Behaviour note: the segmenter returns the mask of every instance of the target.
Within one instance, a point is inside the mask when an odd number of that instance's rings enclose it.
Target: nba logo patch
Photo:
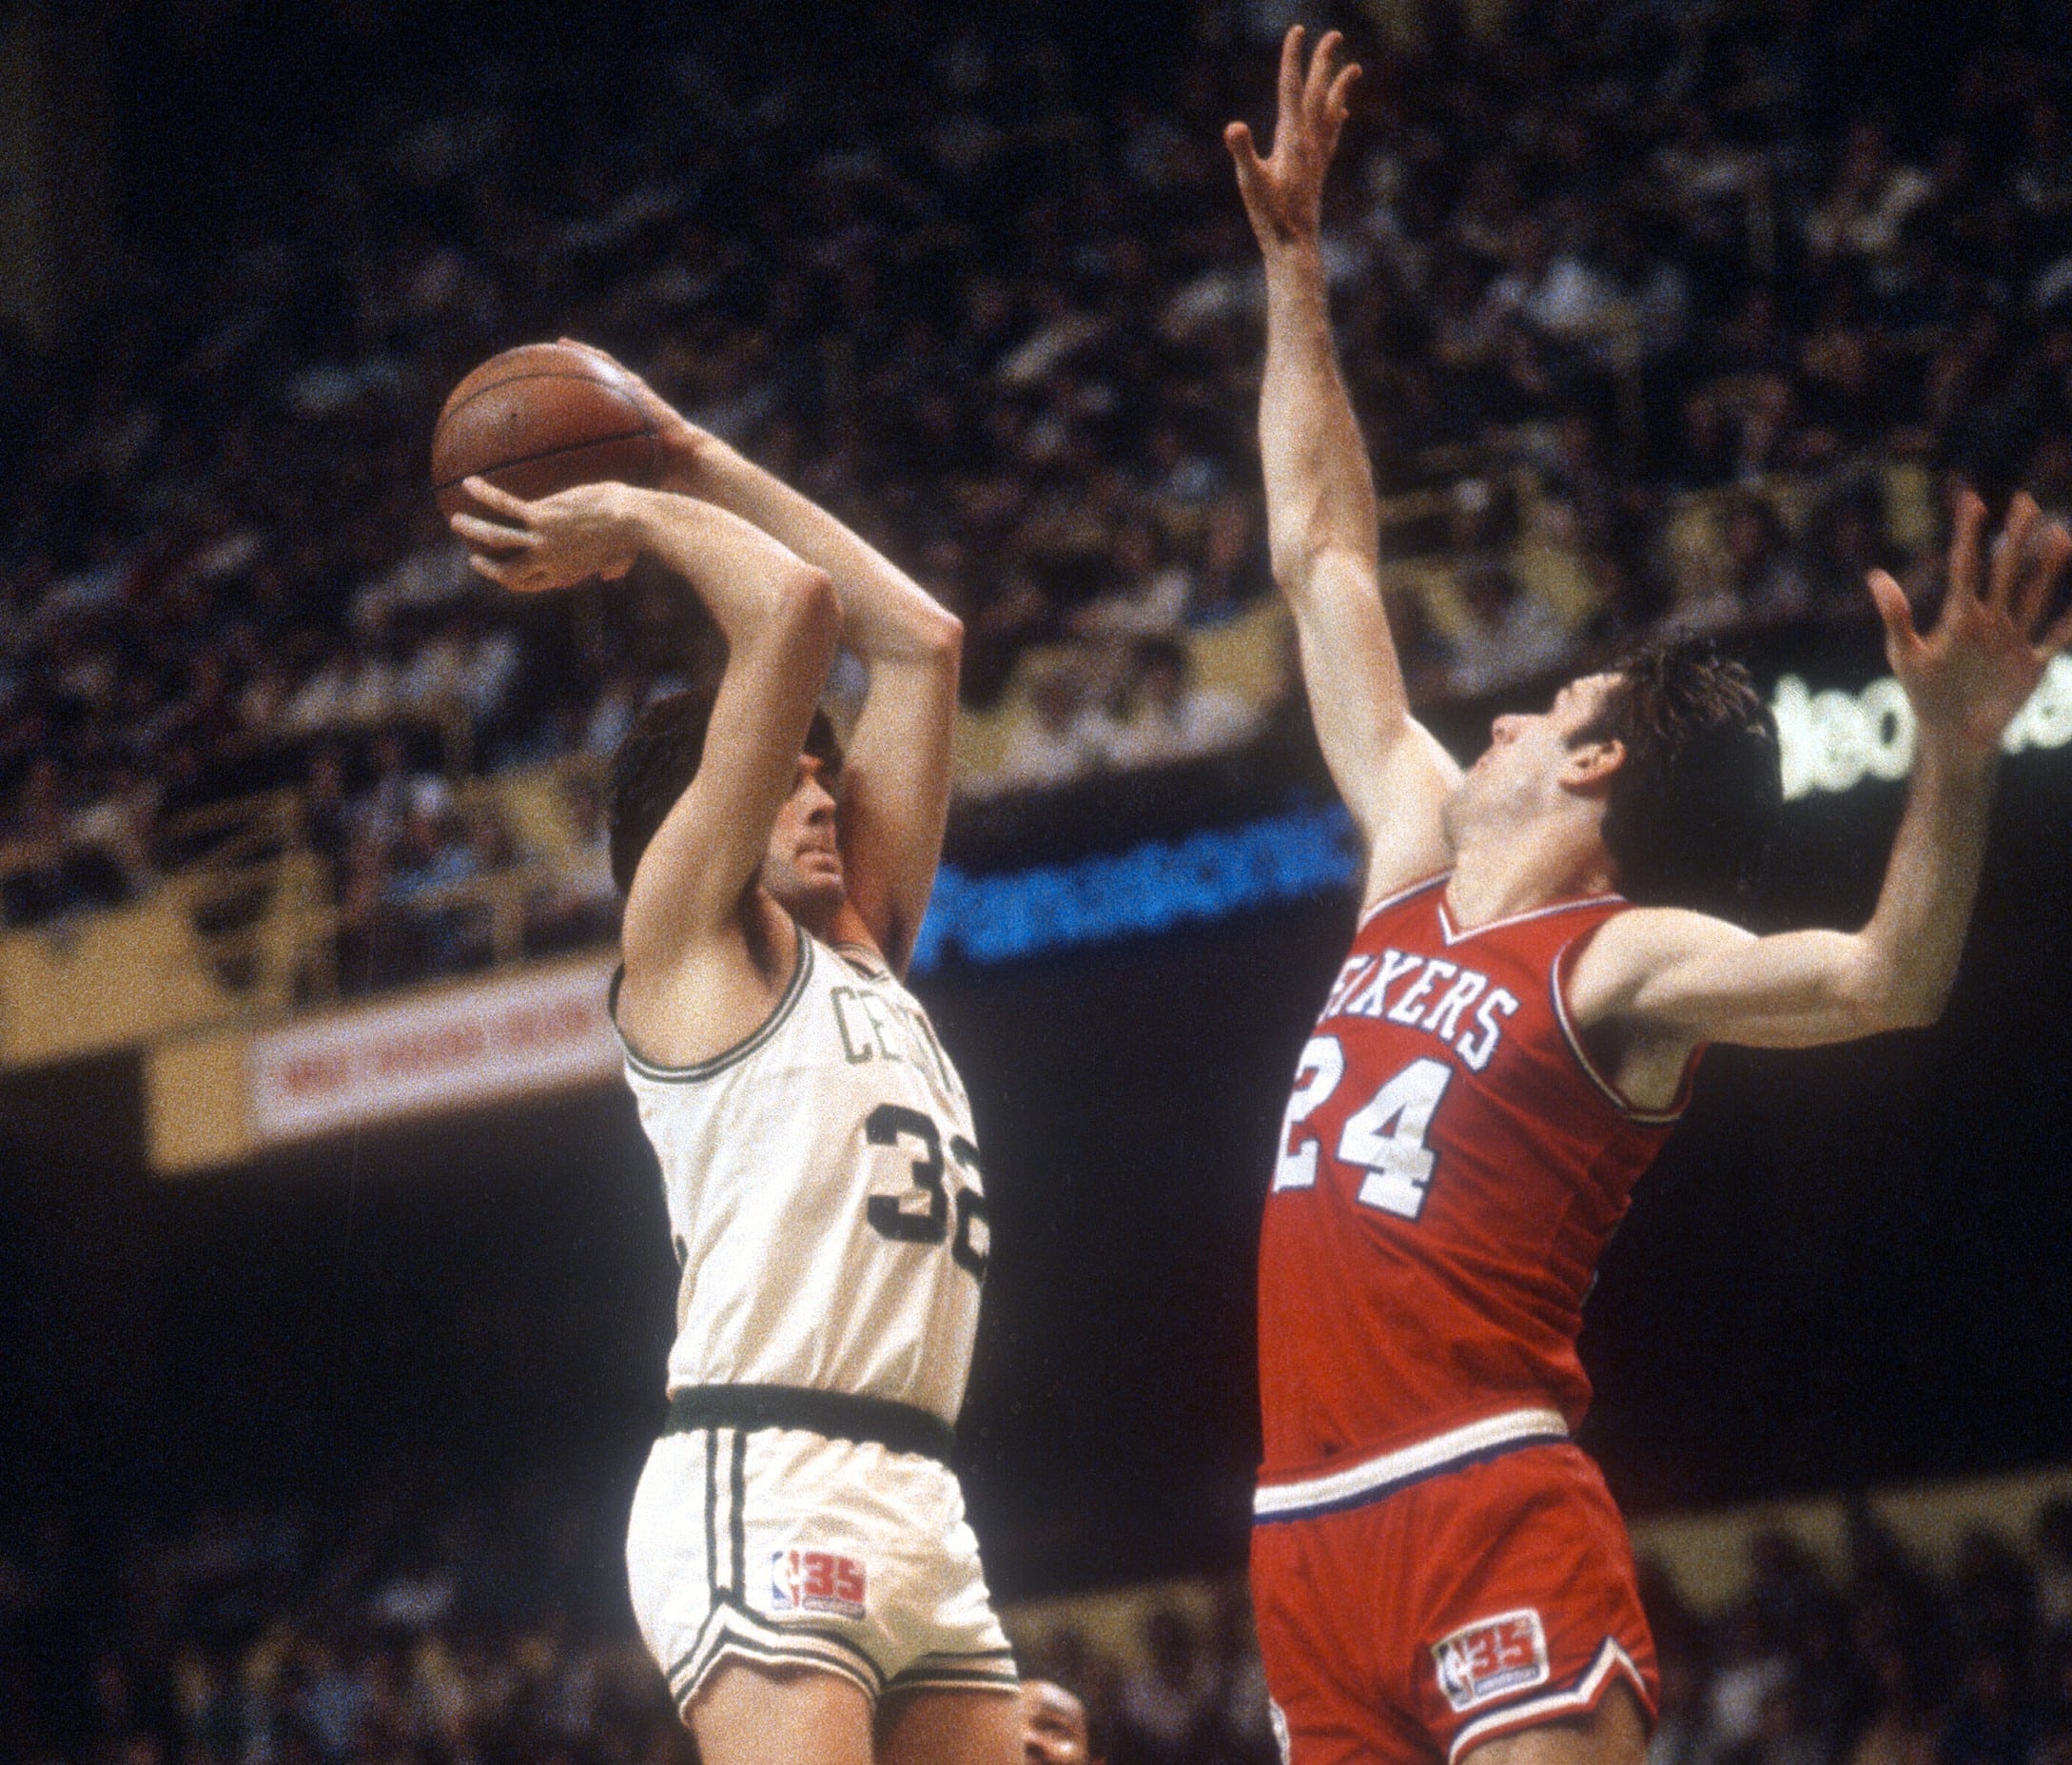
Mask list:
[[[1535,1609],[1523,1609],[1476,1622],[1455,1633],[1433,1646],[1439,1686],[1456,1714],[1502,1695],[1545,1682],[1550,1675],[1549,1658],[1540,1618]]]
[[[867,1580],[865,1567],[859,1560],[831,1552],[789,1547],[772,1552],[771,1559],[771,1600],[772,1612],[815,1612],[853,1619],[864,1618]]]

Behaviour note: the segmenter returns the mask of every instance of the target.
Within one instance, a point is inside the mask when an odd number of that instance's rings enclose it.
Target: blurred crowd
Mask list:
[[[560,1481],[491,1496],[369,1499],[351,1508],[217,1513],[166,1528],[33,1526],[17,1518],[0,1553],[0,1756],[5,1765],[693,1765],[693,1752],[630,1622],[619,1554],[624,1500]],[[2023,1548],[1990,1531],[1966,1538],[1949,1573],[1934,1575],[1860,1510],[1852,1517],[1846,1571],[1834,1575],[1783,1533],[1753,1539],[1746,1592],[1721,1613],[1696,1618],[1659,1573],[1643,1571],[1662,1664],[1662,1708],[1650,1765],[2062,1765],[2072,1754],[2072,1501],[2045,1507]],[[1270,1765],[1277,1755],[1241,1580],[1150,1598],[1127,1658],[1107,1652],[1067,1619],[1016,1639],[1023,1674],[1062,1682],[1086,1703],[1096,1753],[1114,1765]]]
[[[179,1529],[111,1536],[49,1522],[0,1557],[0,1708],[10,1712],[0,1741],[8,1765],[657,1765],[689,1758],[666,1690],[633,1633],[606,1506],[535,1488],[467,1503],[367,1502],[356,1510],[211,1514]]]
[[[1862,1509],[1850,1515],[1847,1573],[1838,1580],[1786,1534],[1759,1535],[1750,1546],[1750,1584],[1743,1598],[1712,1622],[1695,1619],[1658,1576],[1648,1592],[1662,1670],[1661,1721],[1650,1749],[1651,1765],[2058,1765],[2072,1755],[2072,1502],[2061,1499],[2043,1508],[2024,1550],[1995,1531],[1974,1530],[1963,1539],[1949,1574],[1933,1576]]]
[[[1203,0],[1124,57],[1088,60],[1063,10],[884,9],[772,50],[750,9],[704,9],[612,96],[488,55],[270,138],[265,179],[201,239],[144,230],[58,351],[1,353],[0,917],[16,925],[133,897],[172,861],[164,830],[192,808],[338,772],[361,794],[392,773],[384,742],[447,784],[528,762],[606,755],[640,703],[682,676],[697,636],[666,582],[519,603],[474,580],[430,505],[426,441],[444,391],[496,347],[563,332],[611,345],[694,417],[857,523],[966,619],[968,698],[1012,724],[976,792],[1022,792],[1241,746],[1272,710],[1193,679],[1189,643],[1268,591],[1254,428],[1261,347],[1259,276],[1219,134],[1231,115],[1263,122],[1282,7]],[[1382,485],[1391,611],[1418,697],[1481,696],[1668,627],[1727,632],[1863,618],[1863,571],[1881,563],[1925,591],[1954,476],[2072,508],[2072,132],[2064,37],[2022,4],[1965,10],[1944,55],[1885,0],[1380,0],[1341,17],[1368,69],[1329,199],[1326,244],[1347,371]],[[369,814],[335,857],[342,907],[494,858],[494,831],[435,814],[436,851],[406,814]]]

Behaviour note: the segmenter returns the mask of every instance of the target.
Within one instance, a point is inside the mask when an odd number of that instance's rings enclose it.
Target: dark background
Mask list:
[[[33,1500],[171,1513],[210,1500],[337,1500],[368,1483],[549,1473],[629,1487],[657,1416],[674,1281],[654,1167],[624,1094],[538,1104],[438,1129],[371,1132],[206,1181],[155,1183],[133,1166],[135,1079],[119,1062],[17,1084],[0,1233],[9,1363],[25,1370],[0,1421],[0,1476]],[[2064,850],[2069,756],[2045,752],[2007,763],[1978,923],[1946,1016],[1935,1029],[1807,1053],[1712,1052],[1694,1102],[1612,1247],[1591,1304],[1584,1350],[1600,1394],[1585,1436],[1632,1511],[2001,1467],[2072,1454],[2072,1295],[2063,1125],[2072,982]],[[1255,1453],[1252,1265],[1258,1212],[1292,1062],[1350,931],[1353,901],[1340,895],[1169,935],[987,969],[944,969],[920,988],[973,1091],[997,1238],[962,1448],[971,1503],[1002,1597],[1238,1562]],[[1868,911],[1901,799],[1893,785],[1793,805],[1764,908],[1770,923],[1850,923]]]
[[[1,1480],[28,1504],[177,1514],[216,1500],[342,1499],[372,1482],[547,1472],[629,1485],[657,1417],[673,1277],[652,1164],[621,1093],[548,1103],[440,1129],[374,1133],[203,1182],[156,1184],[138,1166],[141,1107],[130,1061],[15,1078],[0,1097]],[[1802,1055],[1720,1052],[1603,1266],[1584,1346],[1600,1393],[1587,1439],[1632,1510],[2004,1466],[2072,1455],[2072,1211],[2063,1149],[2072,892],[2064,864],[2072,755],[2037,754],[2008,765],[1978,924],[1949,1011],[1935,1030]],[[1251,1251],[1289,1069],[1352,924],[1349,896],[1017,965],[942,971],[921,989],[974,1094],[996,1224],[996,1254],[963,1441],[970,1500],[1002,1597],[1237,1561],[1254,1455]],[[671,102],[655,62],[695,36],[695,14],[655,5],[411,9],[372,4],[275,9],[225,4],[110,10],[109,68],[123,226],[160,252],[205,256],[222,230],[263,228],[345,112],[407,107],[427,85],[512,80],[576,133]],[[1795,805],[1764,907],[1774,923],[1850,923],[1867,912],[1901,799],[1895,785]],[[1929,30],[1894,6],[1883,32],[1829,45],[1826,89],[1843,116],[1870,66],[1904,138],[1906,101],[2004,8],[1947,9]],[[803,58],[862,133],[889,94],[851,90],[841,77],[848,7],[772,5],[760,30],[697,43],[747,81],[764,57]],[[1156,63],[1177,6],[1087,7],[1073,49],[1090,78],[1124,84]],[[905,11],[921,49],[946,9]]]

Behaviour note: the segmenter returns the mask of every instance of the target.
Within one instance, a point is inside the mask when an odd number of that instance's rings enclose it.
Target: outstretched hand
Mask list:
[[[1315,242],[1319,230],[1322,187],[1348,109],[1349,93],[1361,69],[1356,63],[1334,69],[1343,43],[1339,31],[1325,32],[1304,69],[1304,29],[1295,25],[1284,38],[1280,69],[1278,112],[1271,153],[1263,159],[1259,155],[1248,124],[1233,121],[1224,131],[1224,142],[1235,162],[1240,190],[1261,249],[1270,253],[1283,246]]]
[[[615,579],[628,573],[638,550],[637,525],[627,503],[635,493],[616,481],[583,484],[529,502],[476,476],[463,480],[470,498],[497,520],[465,511],[450,517],[451,529],[468,544],[471,567],[497,584],[521,593],[571,587],[593,578]]]
[[[2025,493],[2016,495],[1988,568],[1985,559],[1986,505],[1968,490],[1960,499],[1949,557],[1947,591],[1937,622],[1925,635],[1917,631],[1905,592],[1883,569],[1869,573],[1869,587],[1886,628],[1887,657],[1925,733],[1932,731],[1982,758],[1990,755],[2006,727],[2036,689],[2050,659],[2072,642],[2072,609],[2050,618],[2056,593],[2072,555],[2072,536],[2055,520],[2041,525],[2039,505]]]

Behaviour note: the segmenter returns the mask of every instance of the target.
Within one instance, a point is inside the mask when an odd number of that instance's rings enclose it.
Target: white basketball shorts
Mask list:
[[[679,1709],[686,1711],[714,1666],[729,1657],[752,1663],[823,1669],[853,1679],[872,1700],[915,1690],[1012,1690],[1018,1682],[1011,1652],[993,1612],[956,1476],[933,1458],[789,1428],[716,1426],[665,1434],[655,1443],[636,1490],[630,1517],[627,1556],[634,1611],[645,1642],[665,1675]]]

